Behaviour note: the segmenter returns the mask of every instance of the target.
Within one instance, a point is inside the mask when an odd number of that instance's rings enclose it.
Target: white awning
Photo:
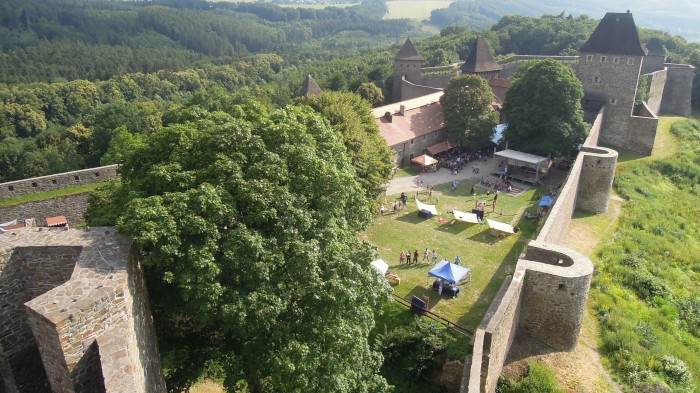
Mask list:
[[[523,165],[527,164],[535,166],[547,163],[549,160],[549,158],[535,155],[523,152],[508,149],[498,152],[494,153],[496,155],[516,162],[516,164]]]
[[[418,208],[418,210],[425,210],[429,211],[434,215],[438,215],[438,212],[436,208],[436,205],[431,205],[425,204],[421,202],[416,198],[415,197],[415,201]]]
[[[456,220],[462,221],[470,223],[478,224],[479,222],[477,215],[473,213],[468,213],[456,210],[453,210],[453,213]]]
[[[378,259],[378,260],[373,261],[369,264],[377,270],[383,275],[385,275],[388,270],[388,264],[384,261],[382,259]]]
[[[498,221],[487,219],[486,220],[490,228],[494,229],[498,231],[513,234],[515,233],[513,226],[509,224],[503,223]]]

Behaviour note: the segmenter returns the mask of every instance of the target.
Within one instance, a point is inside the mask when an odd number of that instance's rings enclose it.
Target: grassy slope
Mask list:
[[[671,124],[679,118],[663,118],[660,124],[653,156],[646,158],[622,157],[628,160],[619,165],[616,186],[618,192],[627,198],[619,222],[613,233],[604,236],[595,253],[594,259],[597,269],[591,294],[591,307],[601,325],[601,351],[616,378],[633,391],[641,391],[656,385],[675,391],[696,391],[700,380],[700,339],[691,333],[688,318],[683,316],[680,303],[698,298],[700,271],[697,259],[700,249],[699,227],[696,213],[700,198],[696,193],[681,185],[683,181],[660,171],[659,161],[672,162],[677,159],[685,142],[679,142],[669,131]],[[672,356],[683,361],[681,365],[670,365],[664,356]],[[695,380],[688,380],[683,364]],[[699,312],[696,302],[695,314]]]

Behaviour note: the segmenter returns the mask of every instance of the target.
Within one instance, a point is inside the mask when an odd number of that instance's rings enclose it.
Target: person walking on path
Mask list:
[[[437,260],[437,254],[435,250],[433,250],[432,253],[432,261],[434,265],[436,264]]]
[[[406,257],[407,265],[410,265],[411,263],[411,253],[409,249],[406,254]]]
[[[403,264],[404,260],[405,260],[405,254],[403,250],[400,254],[400,265]]]
[[[427,248],[425,248],[423,255],[422,263],[429,260],[429,249]]]

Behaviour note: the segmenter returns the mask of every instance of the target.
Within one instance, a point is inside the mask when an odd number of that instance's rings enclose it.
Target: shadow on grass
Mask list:
[[[521,237],[513,246],[506,256],[501,264],[489,282],[485,287],[472,307],[468,311],[468,312],[458,319],[457,323],[462,326],[476,329],[478,327],[501,286],[506,276],[513,273],[519,256],[524,250],[530,240],[529,238]]]
[[[442,300],[442,296],[433,291],[431,287],[425,286],[427,287],[416,286],[403,298],[410,302],[413,296],[420,298],[426,296],[430,299],[428,309],[432,309]],[[431,277],[430,278],[426,277],[427,279],[428,285],[432,285],[432,281],[435,279]]]
[[[435,229],[445,232],[452,234],[458,234],[471,228],[478,224],[464,223],[452,220],[453,222],[444,223]]]
[[[416,263],[412,262],[410,265],[405,263],[404,264],[400,264],[399,267],[393,269],[396,270],[405,270],[422,269],[426,267],[427,266],[431,265],[431,263],[423,262]],[[418,257],[421,258],[423,257]]]
[[[402,213],[397,214],[397,216],[396,220],[412,224],[416,224],[425,222],[426,220],[425,218],[419,217],[416,210],[412,210],[407,212],[405,211]]]

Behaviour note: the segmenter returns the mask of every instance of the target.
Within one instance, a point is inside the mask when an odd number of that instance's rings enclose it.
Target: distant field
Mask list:
[[[446,8],[454,1],[448,0],[397,0],[393,1],[387,1],[386,4],[388,12],[384,17],[384,19],[400,19],[404,18],[421,20],[430,18],[431,12],[432,10],[440,8]]]
[[[340,3],[338,4],[276,4],[282,7],[297,8],[320,9],[331,7],[344,8],[349,7],[354,5],[358,5],[358,3]]]

